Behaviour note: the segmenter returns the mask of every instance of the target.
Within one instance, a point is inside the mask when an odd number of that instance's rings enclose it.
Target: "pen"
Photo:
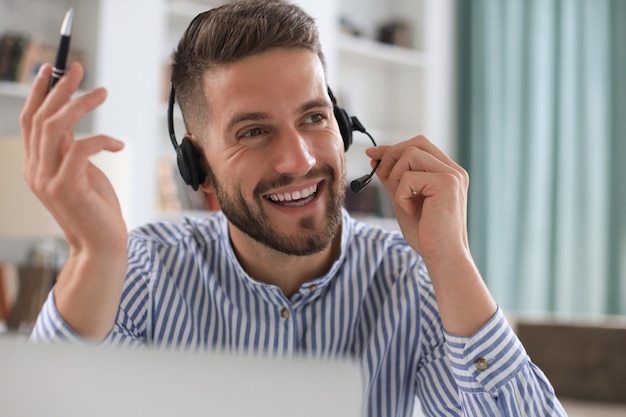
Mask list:
[[[66,13],[60,31],[60,41],[55,60],[52,74],[50,82],[49,91],[53,88],[56,83],[58,82],[65,72],[69,51],[72,27],[73,19],[73,8],[70,7]]]

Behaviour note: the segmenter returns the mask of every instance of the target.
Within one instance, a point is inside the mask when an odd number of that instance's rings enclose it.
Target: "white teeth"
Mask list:
[[[277,202],[278,201],[290,201],[303,199],[308,197],[313,194],[317,191],[317,184],[312,186],[292,193],[272,194],[269,196],[270,200]]]

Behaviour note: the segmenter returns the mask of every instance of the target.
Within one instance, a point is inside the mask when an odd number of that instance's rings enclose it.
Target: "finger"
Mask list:
[[[392,147],[388,145],[382,145],[366,149],[366,154],[372,159],[370,162],[372,169],[377,165],[376,174],[381,181],[384,187],[391,196],[393,196],[395,192],[395,185],[391,184],[388,178],[392,168],[397,161],[394,155],[391,151]]]
[[[399,181],[403,174],[408,171],[421,172],[455,172],[453,168],[447,165],[430,153],[421,149],[414,147],[407,147],[398,157],[393,150],[391,150],[392,158],[395,162],[392,166],[385,167],[390,169],[388,176],[391,181]]]
[[[425,151],[433,155],[445,164],[457,170],[462,170],[462,167],[459,165],[437,146],[424,135],[420,135],[412,139],[411,144],[416,147]]]
[[[383,146],[368,148],[366,151],[367,155],[374,159],[380,159],[391,149],[395,157],[398,158],[404,151],[407,147],[414,147],[430,153],[445,164],[458,171],[463,171],[462,167],[453,160],[444,152],[424,136],[421,135],[393,146]]]
[[[67,206],[75,206],[77,201],[86,201],[82,198],[92,191],[99,192],[94,190],[89,178],[89,170],[94,168],[88,157],[103,151],[117,152],[124,147],[123,143],[113,138],[102,135],[76,141],[63,161],[61,168],[55,177],[36,183],[33,189],[40,199],[57,220],[66,233],[70,233],[71,218],[67,218],[63,213],[73,213],[74,209]]]
[[[52,176],[57,170],[61,163],[65,151],[72,145],[73,139],[72,131],[75,124],[80,120],[88,113],[96,108],[103,103],[106,98],[108,92],[103,88],[98,88],[71,101],[61,108],[53,115],[47,119],[41,129],[41,138],[39,144],[39,161],[38,166],[40,175],[47,176]]]
[[[400,180],[394,194],[394,199],[401,208],[409,215],[413,215],[422,208],[424,201],[439,202],[440,206],[437,209],[441,215],[446,208],[456,208],[456,205],[450,205],[449,201],[455,201],[460,188],[459,178],[453,173],[445,173],[417,172],[411,171],[405,173]]]
[[[89,212],[75,209],[93,198],[88,196],[92,191],[96,194],[102,193],[102,185],[92,181],[91,177],[94,171],[100,171],[88,161],[90,156],[102,151],[116,152],[124,148],[124,143],[111,137],[101,135],[74,141],[72,148],[68,150],[67,155],[57,175],[51,178],[39,178],[32,188],[35,193],[60,225],[69,240],[81,233],[80,228],[76,229],[75,225],[80,214]]]
[[[83,178],[90,162],[89,158],[94,155],[102,151],[117,152],[124,148],[124,142],[118,140],[106,135],[98,135],[75,141],[67,153],[61,164],[58,174],[58,178],[62,178],[65,183],[70,184],[75,184],[74,180]]]
[[[76,92],[84,76],[84,69],[80,63],[75,62],[70,65],[67,70],[61,78],[55,85],[53,89],[48,92],[43,106],[45,111],[50,114],[54,112],[71,98]]]
[[[456,173],[453,168],[448,166],[431,154],[414,146],[407,146],[406,145],[390,147],[383,153],[380,166],[377,174],[387,191],[392,196],[396,194],[400,182],[407,172],[447,172]]]
[[[30,139],[33,115],[40,107],[46,96],[52,70],[52,66],[46,63],[40,67],[38,73],[33,82],[31,91],[27,98],[20,114],[20,125],[23,141],[24,150],[25,157],[27,157],[30,149]]]
[[[39,137],[37,129],[53,114],[60,109],[64,105],[69,102],[72,96],[77,90],[83,78],[83,70],[81,65],[77,63],[73,63],[61,79],[52,90],[48,92],[44,100],[34,114],[32,121],[33,131],[31,136],[32,140],[37,140]],[[31,141],[31,151],[38,152],[37,148]],[[45,82],[49,83],[49,79]]]

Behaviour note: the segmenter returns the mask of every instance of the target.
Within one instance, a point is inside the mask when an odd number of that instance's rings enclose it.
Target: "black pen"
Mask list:
[[[65,72],[69,52],[73,19],[73,8],[70,7],[66,13],[60,31],[60,41],[55,60],[48,92],[53,88],[56,83],[58,82]]]

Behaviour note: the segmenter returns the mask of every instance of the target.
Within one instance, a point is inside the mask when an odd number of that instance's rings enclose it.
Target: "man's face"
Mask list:
[[[209,166],[209,177],[216,192],[220,207],[232,224],[253,239],[281,252],[292,255],[309,255],[325,249],[339,229],[345,186],[345,169],[343,145],[327,92],[323,68],[316,54],[304,49],[277,49],[250,57],[212,72],[204,79],[211,117],[201,139]]]

